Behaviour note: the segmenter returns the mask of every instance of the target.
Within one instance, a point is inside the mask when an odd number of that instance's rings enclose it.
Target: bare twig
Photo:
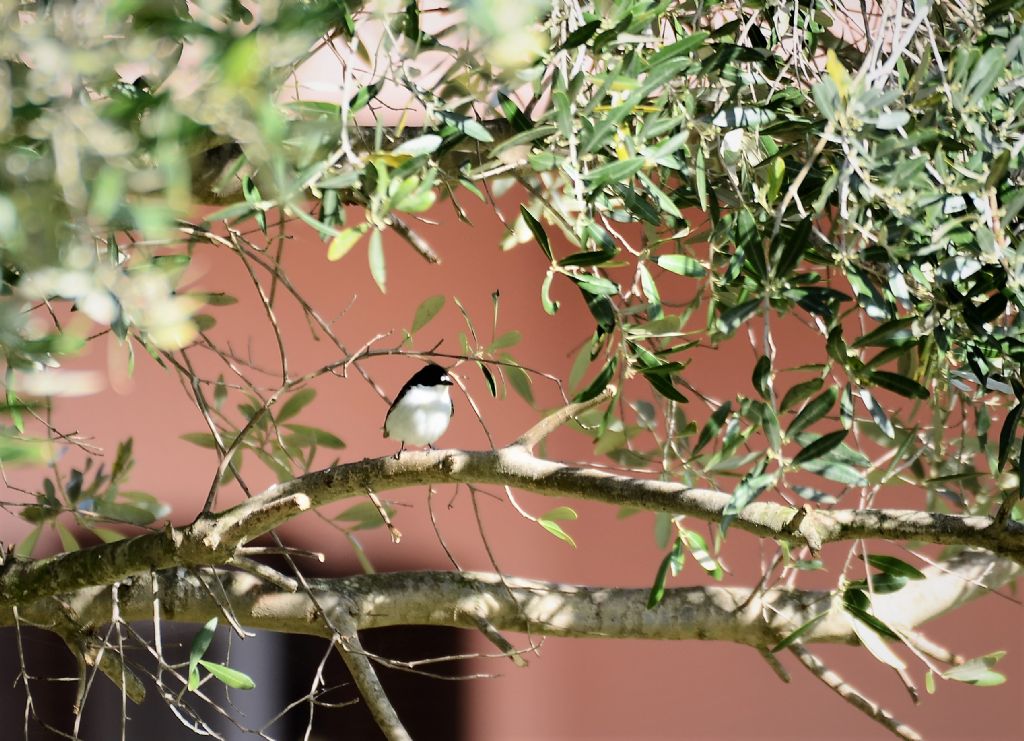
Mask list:
[[[338,617],[345,634],[335,643],[339,652],[379,728],[390,741],[411,741],[411,737],[405,729],[381,684],[371,662],[362,648],[354,622],[348,617]]]
[[[809,671],[842,698],[869,717],[882,725],[897,736],[912,741],[919,741],[922,737],[914,730],[901,722],[879,705],[861,694],[825,665],[821,660],[801,645],[794,644],[789,647],[791,651]]]

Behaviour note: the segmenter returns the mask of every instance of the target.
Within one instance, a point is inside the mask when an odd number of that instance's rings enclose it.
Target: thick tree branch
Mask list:
[[[833,606],[833,593],[814,590],[769,589],[752,597],[751,588],[718,586],[670,588],[656,609],[646,609],[648,589],[580,586],[484,573],[432,571],[362,575],[333,579],[309,579],[310,592],[292,592],[242,571],[204,570],[198,575],[175,569],[157,573],[163,619],[199,623],[221,614],[223,608],[203,583],[219,580],[231,608],[245,627],[328,637],[334,632],[321,616],[351,616],[354,630],[401,625],[433,625],[479,630],[481,618],[498,630],[567,637],[722,640],[767,649],[782,637]],[[906,631],[1018,578],[1021,566],[983,551],[966,551],[952,559],[924,570],[927,579],[910,582],[896,593],[874,595],[871,607],[879,618]],[[86,587],[61,598],[72,608],[78,630],[96,629],[110,621],[112,607],[109,587]],[[118,588],[119,617],[127,621],[152,619],[153,575],[145,572]],[[801,638],[806,642],[857,643],[856,636],[843,609],[834,609]],[[53,609],[52,599],[38,599],[18,607],[19,617],[44,628],[57,629],[64,613]],[[0,627],[14,625],[13,609],[0,611]]]
[[[834,593],[783,589],[760,590],[734,587],[698,587],[669,589],[656,609],[646,609],[647,589],[624,589],[571,585],[477,573],[425,572],[362,575],[346,578],[309,580],[309,591],[296,591],[245,572],[208,569],[196,573],[177,569],[141,575],[119,586],[116,605],[109,587],[88,587],[62,597],[56,610],[54,598],[39,599],[20,607],[0,611],[0,626],[27,620],[63,635],[78,631],[93,632],[112,620],[143,620],[152,617],[154,592],[163,595],[159,607],[163,619],[200,623],[229,609],[246,627],[323,636],[339,642],[340,651],[374,717],[388,739],[409,738],[358,640],[359,630],[396,625],[427,625],[496,630],[568,637],[725,640],[756,648],[785,681],[789,676],[768,649],[793,630],[825,612],[826,616],[800,639],[804,642],[858,642],[850,621]],[[899,591],[873,597],[872,608],[878,617],[906,631],[1014,579],[1023,571],[1018,564],[983,551],[969,551],[925,570],[926,579],[912,582]],[[850,687],[798,644],[790,647],[811,671],[847,700],[898,735],[915,739],[914,732]],[[209,589],[210,580],[219,580],[220,590]]]
[[[349,616],[335,616],[334,622],[341,623],[337,627],[345,633],[335,643],[342,658],[352,676],[376,723],[389,741],[410,741],[411,737],[401,722],[382,685],[370,660],[362,647],[354,620]]]
[[[519,445],[496,450],[474,452],[451,450],[407,452],[399,461],[390,456],[342,464],[272,486],[266,492],[220,513],[203,517],[187,527],[175,528],[31,562],[8,561],[0,578],[0,604],[10,604],[99,584],[107,584],[154,569],[225,564],[231,559],[238,547],[309,509],[373,491],[379,492],[419,485],[452,483],[505,485],[550,496],[572,497],[720,522],[731,495],[724,492],[688,487],[678,483],[629,477],[538,458]],[[731,526],[764,537],[812,545],[862,538],[881,538],[983,548],[1024,564],[1024,524],[1009,521],[1000,526],[990,517],[903,510],[819,510],[805,516],[803,510],[768,502],[750,503],[732,522]]]

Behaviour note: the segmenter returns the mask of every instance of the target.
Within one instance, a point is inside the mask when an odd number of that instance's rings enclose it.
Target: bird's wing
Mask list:
[[[387,420],[392,412],[403,397],[405,396],[412,386],[412,379],[411,379],[405,383],[391,404],[385,416],[385,437],[387,437],[386,426]]]

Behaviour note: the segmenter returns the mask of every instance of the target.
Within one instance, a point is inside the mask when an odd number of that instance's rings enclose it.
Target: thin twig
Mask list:
[[[902,723],[879,705],[861,694],[846,682],[836,673],[832,671],[816,656],[799,644],[792,644],[789,649],[811,673],[850,704],[897,736],[912,741],[920,741],[921,737],[916,731]]]

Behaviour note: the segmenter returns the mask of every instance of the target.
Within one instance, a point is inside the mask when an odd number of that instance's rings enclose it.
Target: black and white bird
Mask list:
[[[384,424],[384,436],[401,442],[401,446],[395,457],[399,457],[406,444],[421,446],[431,446],[447,429],[454,409],[448,388],[454,383],[445,368],[432,363],[420,369],[405,383],[387,412]]]

